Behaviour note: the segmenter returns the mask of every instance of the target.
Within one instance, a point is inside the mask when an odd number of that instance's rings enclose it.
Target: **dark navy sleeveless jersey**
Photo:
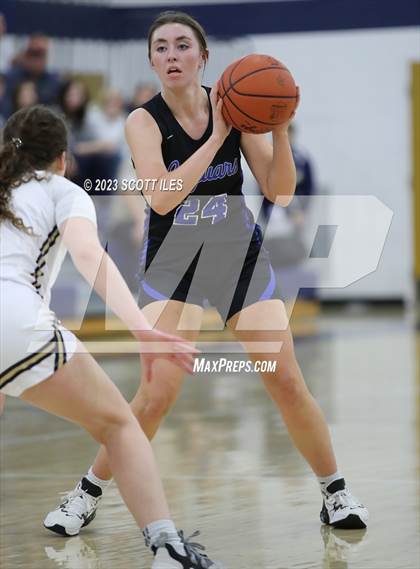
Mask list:
[[[185,243],[199,240],[221,244],[228,241],[256,239],[254,218],[246,206],[242,192],[243,176],[241,166],[240,141],[241,134],[237,129],[232,129],[193,191],[177,206],[167,214],[160,215],[148,207],[145,228],[145,241],[143,249],[143,258],[147,254],[146,267],[167,235],[174,245],[182,243],[185,248]],[[211,136],[213,125],[210,98],[209,102],[209,120],[207,128],[202,137],[197,140],[190,137],[176,120],[160,93],[142,106],[155,119],[162,136],[162,156],[168,171],[174,171],[203,145]],[[205,87],[208,97],[211,88]]]

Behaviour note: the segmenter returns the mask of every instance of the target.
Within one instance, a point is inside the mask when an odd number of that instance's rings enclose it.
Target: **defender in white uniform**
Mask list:
[[[91,198],[79,187],[61,176],[43,171],[36,172],[38,178],[22,184],[13,190],[11,206],[16,214],[32,232],[28,233],[16,228],[9,219],[0,225],[0,291],[1,305],[0,336],[0,390],[5,394],[19,396],[25,390],[50,376],[69,360],[76,350],[77,341],[74,335],[60,324],[49,307],[51,288],[55,281],[66,253],[58,227],[66,220],[72,217],[86,218],[96,225],[96,214]]]
[[[54,113],[42,105],[20,110],[10,117],[5,126],[0,154],[0,398],[5,394],[18,396],[40,408],[81,425],[105,448],[110,467],[123,497],[154,556],[152,569],[215,569],[220,568],[178,532],[172,522],[150,444],[128,404],[109,378],[92,357],[83,350],[73,334],[62,326],[49,307],[50,291],[62,263],[67,248],[78,270],[125,324],[139,343],[143,366],[150,381],[152,365],[158,358],[166,359],[188,371],[192,372],[194,347],[183,339],[153,329],[136,303],[115,265],[103,249],[97,236],[95,211],[91,199],[81,189],[64,178],[67,135],[65,123]],[[71,493],[71,506],[79,508],[82,525],[86,525],[93,519],[102,491],[94,474],[89,472]],[[80,530],[63,525],[69,502],[68,497],[58,508],[48,529],[66,535],[73,535]],[[163,348],[156,352],[156,343]]]

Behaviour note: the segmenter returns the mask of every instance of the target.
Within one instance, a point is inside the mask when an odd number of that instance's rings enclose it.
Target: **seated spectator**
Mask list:
[[[38,96],[35,83],[30,80],[25,80],[18,84],[15,88],[12,94],[12,113],[13,113],[23,108],[29,107],[38,103]]]
[[[6,97],[8,105],[7,111],[8,115],[12,113],[12,99],[13,93],[18,85],[25,81],[33,81],[35,84],[39,102],[48,105],[56,104],[61,82],[62,82],[58,73],[48,71],[47,66],[49,43],[48,37],[42,34],[34,34],[29,38],[27,46],[23,53],[16,57],[11,67],[6,73]]]
[[[117,144],[106,134],[106,122],[104,114],[100,108],[91,104],[89,93],[86,86],[80,80],[70,79],[64,83],[59,96],[59,108],[63,114],[69,127],[70,151],[74,158],[69,175],[71,180],[83,187],[86,179],[90,179],[92,183],[92,189],[91,194],[94,200],[98,215],[99,230],[101,237],[105,240],[109,222],[109,200],[97,199],[111,194],[107,189],[106,180],[115,180],[120,157]],[[105,187],[98,185],[96,180],[104,180]]]
[[[125,121],[127,115],[124,106],[124,102],[121,93],[118,91],[109,90],[105,95],[102,107],[103,111],[103,120],[101,125],[99,134],[100,138],[113,144],[116,153],[120,159],[128,152],[128,147],[125,141]]]
[[[63,86],[59,96],[59,108],[64,115],[70,130],[70,148],[76,159],[77,171],[72,179],[81,186],[86,178],[95,179],[113,177],[108,174],[110,158],[116,153],[114,144],[110,141],[103,138],[104,116],[101,110],[90,103],[90,97],[86,86],[80,81],[76,79],[69,79]]]

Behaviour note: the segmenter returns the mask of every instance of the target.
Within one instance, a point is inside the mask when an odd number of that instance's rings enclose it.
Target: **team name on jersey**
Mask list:
[[[198,183],[220,180],[226,177],[235,175],[238,171],[239,166],[238,159],[239,158],[235,158],[233,162],[228,161],[215,165],[214,166],[210,165],[200,179]],[[172,160],[168,167],[168,171],[172,171],[176,169],[180,166],[180,162],[176,159]]]

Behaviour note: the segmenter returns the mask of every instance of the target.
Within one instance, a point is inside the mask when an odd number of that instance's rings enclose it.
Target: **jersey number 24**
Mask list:
[[[223,194],[211,197],[200,211],[200,200],[197,198],[188,198],[177,208],[174,217],[173,225],[197,225],[199,218],[203,219],[207,218],[211,218],[211,224],[215,224],[226,218],[228,209],[227,202],[227,194]]]

